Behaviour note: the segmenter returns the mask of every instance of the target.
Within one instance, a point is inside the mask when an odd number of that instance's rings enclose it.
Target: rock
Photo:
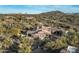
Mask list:
[[[67,51],[70,53],[79,53],[79,48],[77,47],[72,46],[68,46]]]
[[[63,32],[64,31],[59,30],[57,32],[56,30],[53,34],[57,36],[62,36]]]
[[[58,30],[54,32],[49,36],[51,40],[55,40],[59,38],[63,35],[63,31],[62,30]]]
[[[19,37],[18,37],[15,35],[14,34],[11,38],[13,39],[13,42],[19,44],[20,42]]]
[[[34,50],[33,49],[32,53],[46,53],[46,51],[42,50],[44,49],[38,48]]]
[[[67,53],[67,50],[65,49],[63,49],[59,52],[62,53]]]

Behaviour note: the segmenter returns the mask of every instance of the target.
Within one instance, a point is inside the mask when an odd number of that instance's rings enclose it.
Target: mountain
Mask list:
[[[63,12],[59,11],[52,11],[48,12],[40,13],[42,14],[55,14],[59,13],[60,14],[65,14]]]

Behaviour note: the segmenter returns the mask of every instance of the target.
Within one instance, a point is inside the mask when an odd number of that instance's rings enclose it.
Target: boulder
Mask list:
[[[68,46],[67,49],[68,52],[71,53],[79,53],[79,48],[74,46]]]

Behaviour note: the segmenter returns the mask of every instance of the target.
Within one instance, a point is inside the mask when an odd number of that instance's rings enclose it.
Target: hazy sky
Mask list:
[[[79,13],[79,5],[0,5],[0,13],[26,13],[35,14],[43,12],[54,11],[59,10],[57,11],[61,11],[67,13]]]

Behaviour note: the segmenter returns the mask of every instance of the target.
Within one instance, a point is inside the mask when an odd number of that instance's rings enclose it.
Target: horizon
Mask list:
[[[0,5],[0,14],[19,14],[17,13],[21,14],[19,13],[24,14],[38,14],[46,12],[55,11],[60,11],[66,13],[79,13],[79,5]]]

